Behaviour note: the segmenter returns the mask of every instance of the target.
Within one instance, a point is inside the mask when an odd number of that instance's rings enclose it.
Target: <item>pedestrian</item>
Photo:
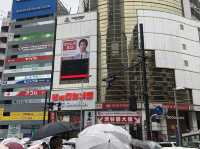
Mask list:
[[[47,143],[45,142],[44,142],[40,145],[42,145],[43,149],[49,149],[49,147]]]
[[[59,136],[55,136],[51,138],[50,141],[49,146],[50,144],[50,149],[62,149],[62,145],[63,141],[62,143],[62,138],[58,137]]]

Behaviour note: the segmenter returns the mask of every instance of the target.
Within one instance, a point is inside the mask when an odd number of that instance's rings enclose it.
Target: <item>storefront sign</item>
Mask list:
[[[40,103],[40,104],[45,102],[45,99],[12,99],[12,104],[31,104]]]
[[[15,41],[37,41],[41,39],[53,39],[54,35],[52,32],[47,33],[39,32],[40,33],[36,32],[38,33],[34,33],[21,36],[17,38],[12,39]]]
[[[43,120],[44,112],[10,112],[10,116],[6,116],[0,115],[0,121],[34,121]],[[49,119],[48,118],[48,112],[46,112],[45,120]]]
[[[12,15],[12,19],[21,19],[35,17],[37,16],[52,15],[55,13],[56,7],[56,1],[54,0],[21,0],[13,0]]]
[[[177,104],[177,106],[178,110],[187,111],[191,109],[190,106],[192,105],[186,104]],[[175,110],[176,108],[175,104],[174,103],[170,103],[168,104],[163,104],[163,108],[165,108],[169,110]]]
[[[112,110],[119,109],[128,109],[128,102],[114,102],[110,103],[102,103],[102,109],[114,109]]]
[[[12,92],[4,92],[4,96],[7,97],[20,96],[18,97],[22,96],[20,97],[34,96],[41,96],[45,95],[47,91],[45,90],[29,90],[31,91],[26,91]]]
[[[81,108],[84,109],[95,109],[96,95],[96,90],[94,89],[84,89],[83,91],[79,90],[75,90],[59,91],[54,91],[51,96],[51,101],[54,102],[61,102],[61,109],[64,110],[80,110]]]
[[[8,73],[6,74],[11,73],[20,73],[25,72],[40,71],[45,71],[52,70],[52,67],[50,66],[46,66],[48,67],[36,67],[28,68],[14,69],[10,69],[6,70],[8,69],[4,70],[4,73]]]
[[[18,48],[17,50],[20,51],[29,51],[38,50],[49,49],[53,48],[53,44],[48,43],[50,44],[46,43],[48,44],[44,44],[32,45],[26,45]]]
[[[26,85],[24,84],[28,85],[38,83],[50,83],[51,82],[51,78],[42,78],[40,79],[30,79],[15,81],[7,81],[3,82],[4,85],[8,85],[19,84]]]
[[[47,78],[51,78],[51,74],[43,74],[41,75],[36,75],[22,76],[16,76],[15,79],[17,81],[29,79],[36,79]]]
[[[52,56],[48,56],[50,55],[46,56],[35,56],[31,57],[17,58],[10,58],[6,60],[8,64],[9,63],[24,62],[38,61],[41,60],[52,60]]]
[[[121,124],[140,124],[142,119],[141,118],[141,114],[140,112],[136,112],[120,111],[110,111],[108,112],[97,112],[97,117],[100,122],[104,123]]]

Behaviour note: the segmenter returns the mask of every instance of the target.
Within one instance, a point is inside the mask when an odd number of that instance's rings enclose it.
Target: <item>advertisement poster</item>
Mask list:
[[[61,62],[60,82],[62,84],[68,83],[67,80],[79,80],[81,83],[81,80],[87,80],[88,82],[89,72],[89,58],[90,52],[89,54],[90,49],[90,45],[89,38],[87,37],[83,38],[69,39],[63,41],[63,46]]]

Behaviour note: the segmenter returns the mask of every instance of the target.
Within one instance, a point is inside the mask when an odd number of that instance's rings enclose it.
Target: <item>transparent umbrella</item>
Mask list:
[[[129,147],[127,147],[127,145],[122,142],[117,138],[113,135],[109,133],[97,132],[93,133],[90,133],[86,134],[83,136],[79,136],[79,137],[76,141],[76,149],[129,149]]]
[[[131,141],[131,137],[129,133],[129,132],[122,128],[122,127],[110,124],[95,124],[97,125],[93,125],[89,127],[88,127],[81,132],[80,132],[79,136],[83,136],[89,134],[99,132],[107,133],[111,133],[113,135],[117,138],[124,143],[129,144]]]

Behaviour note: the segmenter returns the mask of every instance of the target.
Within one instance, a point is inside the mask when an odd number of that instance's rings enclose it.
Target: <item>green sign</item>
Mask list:
[[[38,32],[30,34],[19,36],[21,37],[15,38],[14,37],[14,41],[30,41],[42,39],[53,39],[54,38],[54,34],[55,33],[51,32],[44,33]]]

